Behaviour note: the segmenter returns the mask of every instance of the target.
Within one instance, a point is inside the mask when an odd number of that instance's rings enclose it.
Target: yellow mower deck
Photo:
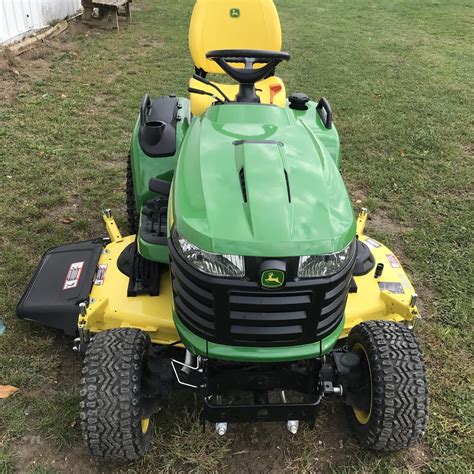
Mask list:
[[[135,235],[126,237],[119,241],[110,243],[105,249],[99,260],[99,266],[108,265],[101,285],[94,284],[90,296],[90,302],[86,316],[80,316],[79,325],[85,320],[84,328],[96,333],[106,329],[125,327],[137,328],[149,333],[151,339],[154,343],[167,344],[180,340],[172,318],[172,295],[170,275],[168,271],[161,275],[160,296],[141,295],[134,297],[127,297],[127,290],[130,279],[118,269],[116,262],[121,253],[127,246],[135,241]]]
[[[154,343],[161,344],[171,344],[180,339],[174,324],[172,314],[172,292],[170,275],[168,271],[161,275],[160,296],[145,295],[127,298],[128,277],[120,272],[116,264],[119,256],[124,249],[135,240],[135,235],[122,237],[112,217],[103,217],[112,243],[106,246],[97,264],[105,271],[103,277],[94,284],[90,296],[90,304],[79,318],[79,327],[94,333],[113,328],[126,327],[134,327],[147,332]],[[358,235],[360,240],[370,247],[377,264],[384,264],[382,276],[374,279],[374,270],[363,276],[354,276],[358,292],[349,294],[346,307],[344,328],[340,337],[345,339],[352,327],[366,320],[406,321],[411,325],[419,313],[413,302],[414,289],[396,257],[387,247],[363,234],[367,213],[362,211],[358,219]]]

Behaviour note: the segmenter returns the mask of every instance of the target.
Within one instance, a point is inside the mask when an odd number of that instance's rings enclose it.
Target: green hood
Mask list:
[[[305,121],[296,118],[292,110],[253,104],[230,104],[211,107],[202,117],[194,118],[185,138],[180,151],[173,189],[174,221],[180,234],[198,247],[211,252],[251,256],[280,257],[327,253],[338,251],[347,245],[355,236],[355,219],[347,192],[336,164],[318,136]]]

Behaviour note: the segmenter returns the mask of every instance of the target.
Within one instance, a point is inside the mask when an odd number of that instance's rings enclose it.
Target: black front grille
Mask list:
[[[200,281],[184,271],[177,265],[173,262],[171,265],[172,269],[172,273],[174,300],[176,311],[179,317],[186,326],[200,336],[213,341],[215,337],[215,302],[212,287],[204,285],[202,280]]]
[[[329,278],[307,279],[298,280],[295,275],[297,262],[297,258],[289,258],[287,267],[291,270],[287,273],[288,280],[284,288],[276,290],[266,290],[261,288],[258,282],[258,273],[250,271],[250,275],[243,279],[220,278],[208,276],[196,270],[184,261],[170,241],[171,269],[176,313],[181,322],[190,330],[209,341],[228,345],[253,346],[280,346],[312,343],[321,340],[332,332],[342,320],[354,262],[352,262],[339,274]],[[258,263],[248,256],[245,261],[247,269],[258,268]]]
[[[269,292],[265,290],[257,289],[257,290],[244,292],[238,291],[229,291],[229,299],[230,333],[235,342],[245,344],[261,342],[276,342],[286,344],[290,344],[304,336],[304,328],[308,325],[312,297],[312,293],[307,291],[287,291]]]

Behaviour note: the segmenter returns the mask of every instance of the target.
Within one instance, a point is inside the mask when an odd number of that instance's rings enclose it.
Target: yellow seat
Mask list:
[[[280,51],[282,42],[280,22],[273,0],[197,0],[192,14],[189,31],[189,46],[191,54],[197,73],[204,76],[208,73],[225,74],[219,66],[206,58],[206,53],[211,50],[228,49],[255,49]],[[275,104],[284,107],[286,102],[286,93],[283,81],[274,75],[256,83],[257,94],[262,103]],[[190,93],[192,115],[202,115],[213,102],[212,97]],[[238,90],[238,84],[226,84],[216,83],[230,99],[234,100]],[[188,86],[210,92],[220,97],[215,89],[192,78]]]
[[[269,104],[273,104],[284,107],[286,102],[285,87],[283,82],[279,77],[273,76],[256,83],[257,95],[260,97],[261,103]],[[205,112],[210,105],[214,102],[213,98],[208,96],[195,94],[190,93],[191,103],[191,110],[193,115],[200,115]],[[219,86],[226,96],[233,100],[237,94],[239,89],[238,84],[223,84],[213,82]],[[221,96],[215,89],[193,78],[191,78],[188,86],[210,92],[220,98]]]

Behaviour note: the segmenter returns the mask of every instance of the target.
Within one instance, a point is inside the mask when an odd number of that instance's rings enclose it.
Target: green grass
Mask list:
[[[316,430],[290,440],[285,432],[263,427],[237,429],[229,435],[229,444],[208,433],[201,437],[195,421],[177,408],[158,435],[152,452],[143,463],[130,467],[130,472],[162,469],[243,470],[241,458],[249,458],[246,468],[264,464],[274,469],[355,471],[428,470],[443,472],[470,472],[474,463],[472,379],[473,356],[472,305],[473,166],[472,157],[472,5],[466,0],[373,0],[318,2],[311,0],[276,1],[282,21],[284,45],[293,58],[278,70],[289,91],[303,90],[316,100],[322,94],[330,99],[342,142],[343,175],[353,196],[374,213],[370,231],[397,252],[412,277],[422,299],[424,319],[417,329],[427,361],[431,391],[431,417],[426,443],[422,448],[395,455],[380,455],[364,452],[351,442],[342,423],[323,450],[318,441],[333,422],[329,412],[322,417]],[[50,54],[51,72],[38,78],[29,67],[36,62],[20,59],[19,77],[7,74],[2,78],[23,89],[17,97],[0,103],[0,231],[0,315],[8,326],[0,341],[0,382],[20,387],[16,395],[0,402],[0,473],[29,467],[16,455],[23,436],[40,436],[45,448],[63,458],[73,445],[78,453],[70,460],[71,466],[88,457],[80,448],[76,409],[80,362],[70,350],[71,342],[57,333],[15,320],[14,308],[41,254],[50,246],[103,234],[99,209],[111,206],[120,225],[124,227],[125,160],[140,99],[145,91],[153,95],[172,93],[185,94],[187,81],[193,70],[187,47],[187,28],[192,0],[137,1],[133,24],[122,31],[78,34],[76,48]],[[43,463],[37,473],[54,468]],[[70,217],[75,220],[68,225],[61,221]]]
[[[6,473],[10,472],[14,469],[15,463],[15,459],[14,454],[12,450],[4,447],[0,447],[0,472],[2,473]]]
[[[46,440],[51,440],[56,443],[58,447],[71,448],[73,444],[81,439],[79,414],[77,408],[80,398],[77,392],[77,386],[65,391],[58,391],[45,398],[40,398],[34,401],[34,413],[38,420],[37,427],[37,432]]]
[[[194,396],[188,393],[179,395],[174,398],[169,409],[157,415],[154,436],[154,441],[152,449],[138,465],[139,469],[148,472],[162,471],[167,472],[187,472],[191,471],[204,473],[217,471],[229,457],[230,453],[229,440],[220,437],[208,428],[208,432],[204,434],[202,424],[199,418],[199,407]]]
[[[35,466],[30,471],[29,470],[30,474],[56,474],[59,472],[53,468],[40,466]]]

